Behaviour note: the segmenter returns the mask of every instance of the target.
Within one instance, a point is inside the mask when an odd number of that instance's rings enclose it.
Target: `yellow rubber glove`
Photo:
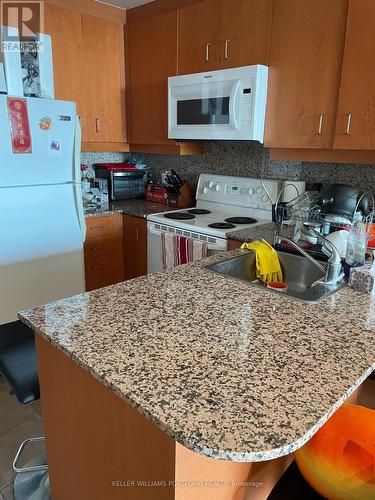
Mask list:
[[[265,283],[271,281],[283,281],[283,275],[279,259],[276,251],[269,243],[264,240],[260,241],[255,241],[251,243],[244,243],[241,247],[241,249],[246,249],[251,250],[256,253],[256,277]]]

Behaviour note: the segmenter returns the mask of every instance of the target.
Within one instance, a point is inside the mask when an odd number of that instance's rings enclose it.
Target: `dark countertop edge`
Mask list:
[[[131,215],[132,216],[147,219],[148,215],[170,211],[174,210],[175,208],[164,204],[160,204],[156,202],[148,201],[144,199],[136,199],[132,200],[128,200],[130,207],[123,207],[111,206],[107,209],[99,209],[101,208],[85,210],[84,212],[84,216],[89,218],[94,217],[109,216],[115,214]],[[144,209],[138,209],[132,205],[140,205],[144,202]],[[123,201],[126,203],[126,200]]]

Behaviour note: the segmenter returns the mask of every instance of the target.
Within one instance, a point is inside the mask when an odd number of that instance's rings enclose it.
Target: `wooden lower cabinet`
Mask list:
[[[146,219],[129,215],[123,215],[123,230],[124,252],[124,276],[125,280],[135,278],[147,274],[147,223]]]
[[[124,280],[122,214],[114,214],[104,216],[90,217],[86,218],[87,236],[84,246],[85,264],[86,291],[92,290],[120,282]]]
[[[228,250],[234,250],[240,248],[242,246],[243,242],[235,240],[231,240],[231,238],[228,242]]]

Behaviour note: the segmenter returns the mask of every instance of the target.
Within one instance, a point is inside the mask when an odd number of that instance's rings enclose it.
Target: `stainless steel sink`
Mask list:
[[[341,281],[333,287],[329,287],[323,284],[317,284],[312,287],[312,284],[324,277],[324,273],[306,258],[302,256],[279,251],[278,254],[283,272],[284,280],[288,286],[287,291],[283,294],[301,301],[309,303],[319,303],[328,296],[336,292],[345,286],[345,282]],[[221,275],[244,282],[248,283],[253,286],[261,288],[270,293],[281,293],[270,289],[257,281],[256,274],[256,264],[255,253],[249,251],[245,251],[242,255],[205,267],[209,270]]]

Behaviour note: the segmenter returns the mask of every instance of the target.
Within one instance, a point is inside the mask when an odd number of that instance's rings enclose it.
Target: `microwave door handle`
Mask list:
[[[238,126],[237,111],[236,101],[238,94],[240,86],[240,81],[238,80],[234,86],[230,97],[230,102],[229,111],[231,119],[231,122],[233,126],[236,130],[238,130]]]

